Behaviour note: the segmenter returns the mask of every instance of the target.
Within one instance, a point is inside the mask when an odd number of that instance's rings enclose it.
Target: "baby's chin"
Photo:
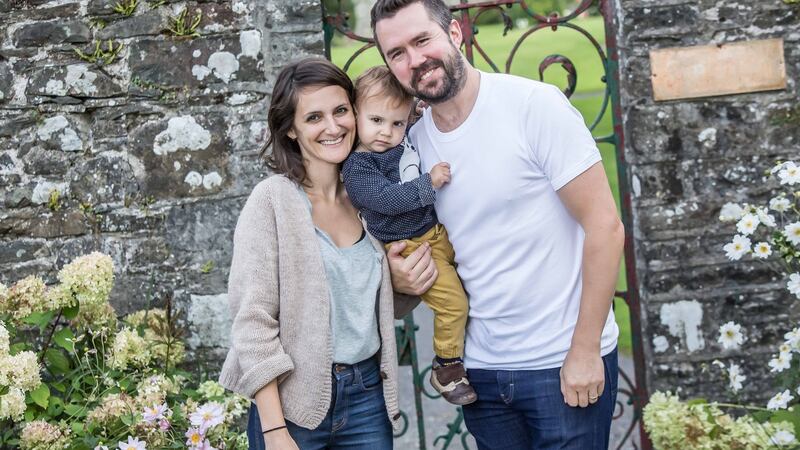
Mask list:
[[[391,149],[396,147],[400,143],[392,145],[393,144],[387,145],[366,145],[362,144],[362,147],[366,150],[370,152],[377,153],[383,153]]]

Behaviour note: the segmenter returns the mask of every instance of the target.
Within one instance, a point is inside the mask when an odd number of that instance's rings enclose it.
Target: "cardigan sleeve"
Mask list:
[[[284,350],[279,338],[279,294],[277,233],[275,215],[268,184],[262,182],[253,191],[240,214],[234,234],[233,254],[228,287],[230,308],[233,319],[231,335],[231,347],[236,350],[241,376],[236,384],[240,393],[250,398],[268,383],[294,368],[292,360]]]

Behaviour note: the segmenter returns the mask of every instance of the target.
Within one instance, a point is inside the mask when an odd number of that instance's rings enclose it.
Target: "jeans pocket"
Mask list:
[[[360,387],[365,391],[370,391],[378,389],[382,386],[382,379],[380,376],[380,371],[377,365],[373,368],[371,368],[361,372],[360,383]]]
[[[610,388],[612,395],[616,396],[618,392],[618,379],[619,377],[617,355],[617,351],[616,349],[601,359],[603,360],[606,379],[606,388]]]

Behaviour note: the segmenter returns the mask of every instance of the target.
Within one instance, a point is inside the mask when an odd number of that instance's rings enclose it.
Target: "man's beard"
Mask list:
[[[444,102],[453,98],[460,92],[466,82],[465,67],[463,60],[460,56],[457,49],[453,48],[454,51],[447,55],[444,60],[435,59],[431,59],[427,61],[413,71],[411,81],[412,94],[422,100],[430,104],[435,104]],[[419,85],[422,74],[439,67],[444,70],[444,76],[439,87],[433,90],[421,91]]]

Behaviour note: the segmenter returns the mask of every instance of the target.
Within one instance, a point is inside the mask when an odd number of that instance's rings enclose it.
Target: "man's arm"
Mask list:
[[[605,378],[604,366],[600,354],[601,336],[611,307],[624,246],[624,228],[618,216],[614,200],[602,164],[598,162],[557,191],[558,196],[571,214],[581,225],[585,233],[582,267],[582,289],[579,315],[569,351],[561,371],[561,386],[565,401],[571,406],[585,407],[603,393]]]

